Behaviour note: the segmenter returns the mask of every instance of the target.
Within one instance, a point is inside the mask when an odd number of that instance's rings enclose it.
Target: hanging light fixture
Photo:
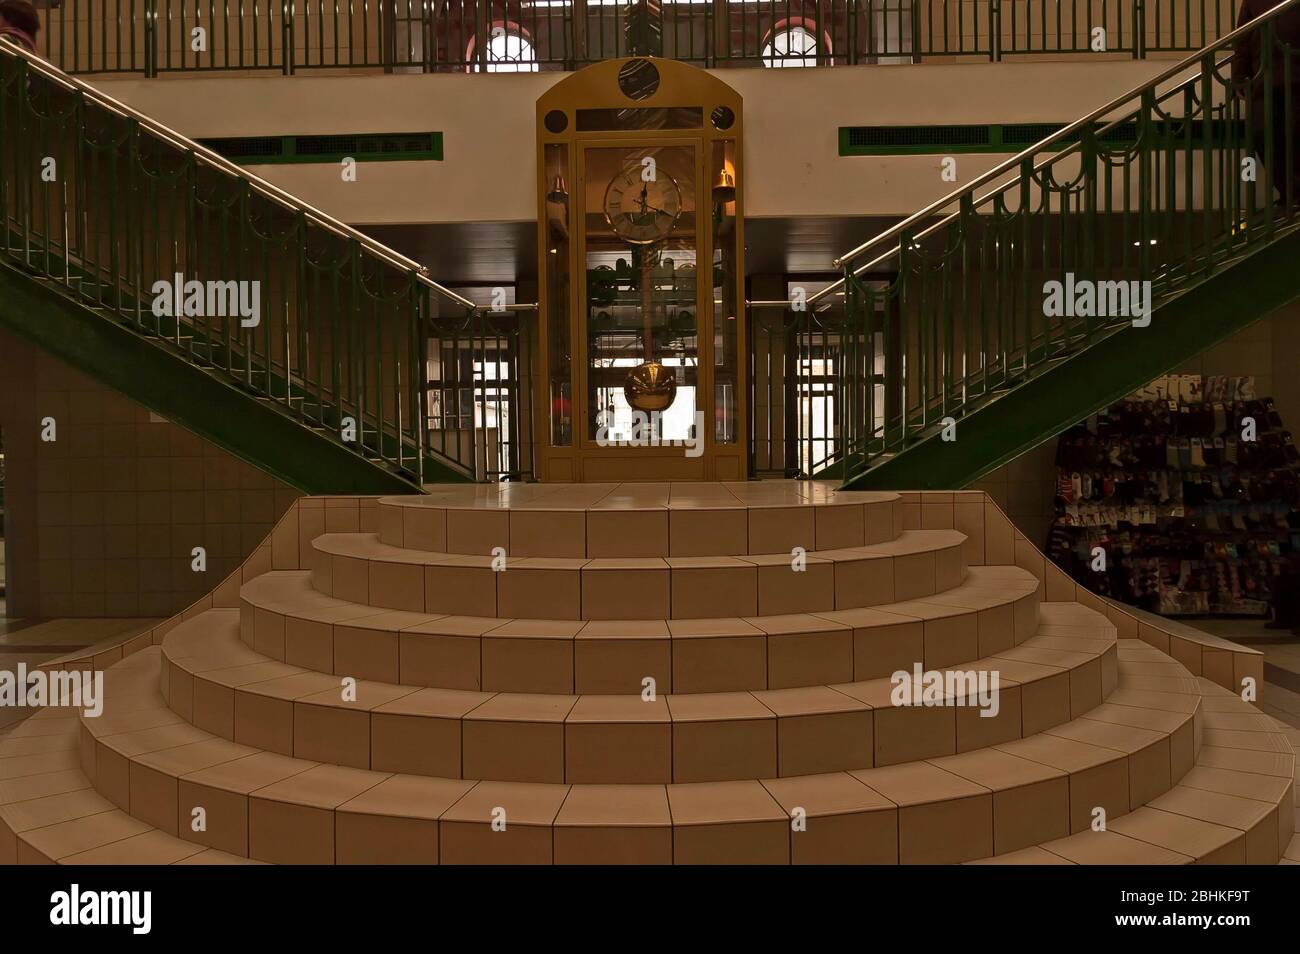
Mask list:
[[[556,175],[550,191],[548,192],[546,197],[548,202],[563,203],[567,203],[569,196],[567,185],[562,175]]]
[[[724,169],[720,173],[712,189],[714,202],[724,203],[733,201],[737,195],[733,176]]]

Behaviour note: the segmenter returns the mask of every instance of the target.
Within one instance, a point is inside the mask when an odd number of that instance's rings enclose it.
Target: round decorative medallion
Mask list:
[[[560,110],[549,110],[544,118],[544,124],[547,130],[554,134],[558,134],[562,132],[567,128],[568,122],[568,118],[564,111]]]
[[[660,75],[658,69],[649,59],[638,58],[631,60],[622,66],[619,72],[618,81],[621,92],[630,99],[638,101],[646,99],[654,95],[660,84]]]

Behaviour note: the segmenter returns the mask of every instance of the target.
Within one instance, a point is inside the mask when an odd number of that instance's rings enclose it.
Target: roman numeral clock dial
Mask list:
[[[649,244],[662,240],[670,234],[681,214],[682,206],[680,188],[671,176],[659,170],[651,168],[652,178],[645,178],[643,165],[639,163],[626,168],[611,180],[606,190],[604,202],[605,217],[616,234],[632,244]]]

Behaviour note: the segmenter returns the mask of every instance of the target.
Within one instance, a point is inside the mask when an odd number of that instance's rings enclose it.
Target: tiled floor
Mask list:
[[[1207,632],[1247,645],[1264,653],[1265,659],[1265,684],[1262,709],[1273,717],[1294,727],[1300,728],[1300,638],[1286,630],[1266,628],[1264,621],[1244,619],[1208,619],[1187,621],[1192,625]]]
[[[836,484],[831,481],[758,481],[754,482],[688,482],[558,483],[436,484],[426,485],[427,495],[418,501],[425,506],[485,509],[620,509],[730,507],[785,505],[792,506],[825,503],[836,495]]]

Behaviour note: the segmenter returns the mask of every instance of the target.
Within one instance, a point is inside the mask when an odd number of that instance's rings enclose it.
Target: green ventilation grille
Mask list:
[[[1014,124],[928,126],[877,126],[839,127],[840,156],[916,155],[976,153],[1016,153],[1066,128],[1067,123],[1026,123]],[[1158,139],[1203,144],[1206,137],[1204,124],[1196,121],[1189,126],[1176,120],[1157,124],[1155,132]],[[1137,142],[1139,132],[1136,122],[1124,122],[1098,136],[1101,142],[1114,146],[1129,146]],[[1216,121],[1210,125],[1210,137],[1217,145],[1235,137],[1238,142],[1243,141],[1246,130],[1240,123]],[[1062,142],[1075,142],[1079,137],[1076,133]],[[1098,130],[1106,124],[1097,123]]]
[[[914,152],[923,153],[956,148],[976,149],[990,145],[990,134],[997,127],[985,126],[870,126],[866,127],[842,127],[840,131],[841,143],[841,155],[864,155]]]
[[[359,162],[386,161],[439,161],[443,159],[442,132],[408,132],[396,133],[267,137],[237,137],[198,140],[201,144],[239,164],[330,163],[352,158]]]

